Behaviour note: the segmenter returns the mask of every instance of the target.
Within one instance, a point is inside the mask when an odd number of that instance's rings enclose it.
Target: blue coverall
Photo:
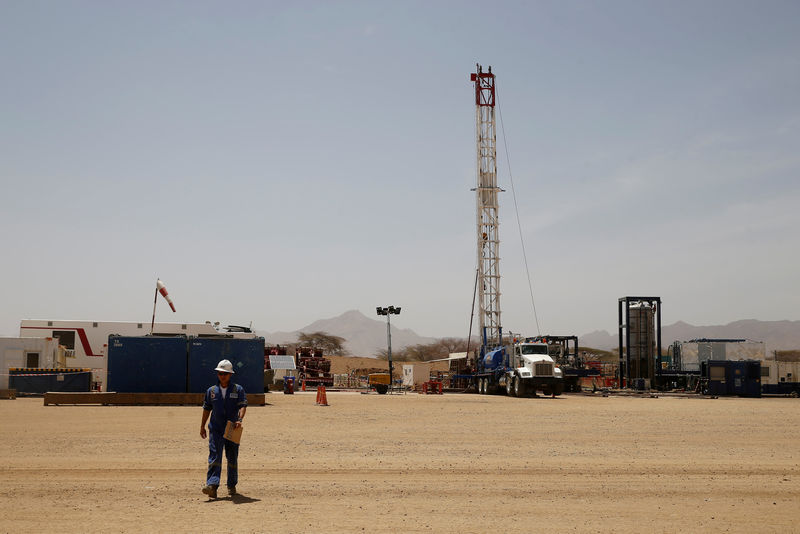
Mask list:
[[[209,451],[207,481],[208,486],[220,486],[223,447],[227,462],[227,479],[226,483],[228,487],[236,486],[238,479],[238,456],[239,444],[224,439],[223,435],[228,421],[237,422],[240,407],[247,406],[247,399],[244,389],[231,381],[228,386],[226,398],[222,398],[222,392],[219,384],[210,387],[206,392],[203,405],[203,409],[211,412],[208,426],[209,434]]]

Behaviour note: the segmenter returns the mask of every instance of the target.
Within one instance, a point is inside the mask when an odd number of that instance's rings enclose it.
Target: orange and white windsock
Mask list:
[[[157,281],[157,288],[161,295],[165,298],[173,312],[176,312],[176,309],[171,298],[168,294],[168,292],[163,282],[159,278]]]

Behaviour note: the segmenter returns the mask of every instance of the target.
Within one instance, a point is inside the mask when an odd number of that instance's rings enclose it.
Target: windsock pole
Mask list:
[[[168,303],[173,312],[176,312],[176,309],[172,300],[168,293],[167,289],[159,277],[157,281],[155,293],[154,297],[154,301],[153,314],[151,324],[151,335],[153,335],[156,307],[157,298],[159,293],[163,294],[162,295]]]
[[[156,286],[154,297],[153,313],[152,315],[151,328],[150,335],[153,335],[154,329],[155,314],[156,312],[156,306],[158,294],[158,286]]]

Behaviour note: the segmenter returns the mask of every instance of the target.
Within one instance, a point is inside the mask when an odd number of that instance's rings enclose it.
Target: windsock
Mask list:
[[[159,278],[157,281],[157,288],[161,295],[165,298],[173,312],[176,312],[176,309],[171,298],[168,294],[168,292],[163,282]]]

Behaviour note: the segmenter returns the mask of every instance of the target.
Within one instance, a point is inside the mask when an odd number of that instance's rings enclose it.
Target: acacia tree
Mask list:
[[[467,340],[459,338],[442,338],[431,343],[411,345],[398,349],[393,349],[392,360],[405,361],[426,361],[447,358],[450,353],[466,351],[467,345]],[[388,356],[386,349],[381,349],[375,355],[380,359],[386,360]],[[474,340],[471,346],[473,350],[476,346]]]
[[[305,346],[309,346],[322,349],[324,353],[332,355],[341,356],[349,354],[344,345],[346,339],[326,332],[320,331],[309,333],[302,332],[298,334],[298,345]]]

